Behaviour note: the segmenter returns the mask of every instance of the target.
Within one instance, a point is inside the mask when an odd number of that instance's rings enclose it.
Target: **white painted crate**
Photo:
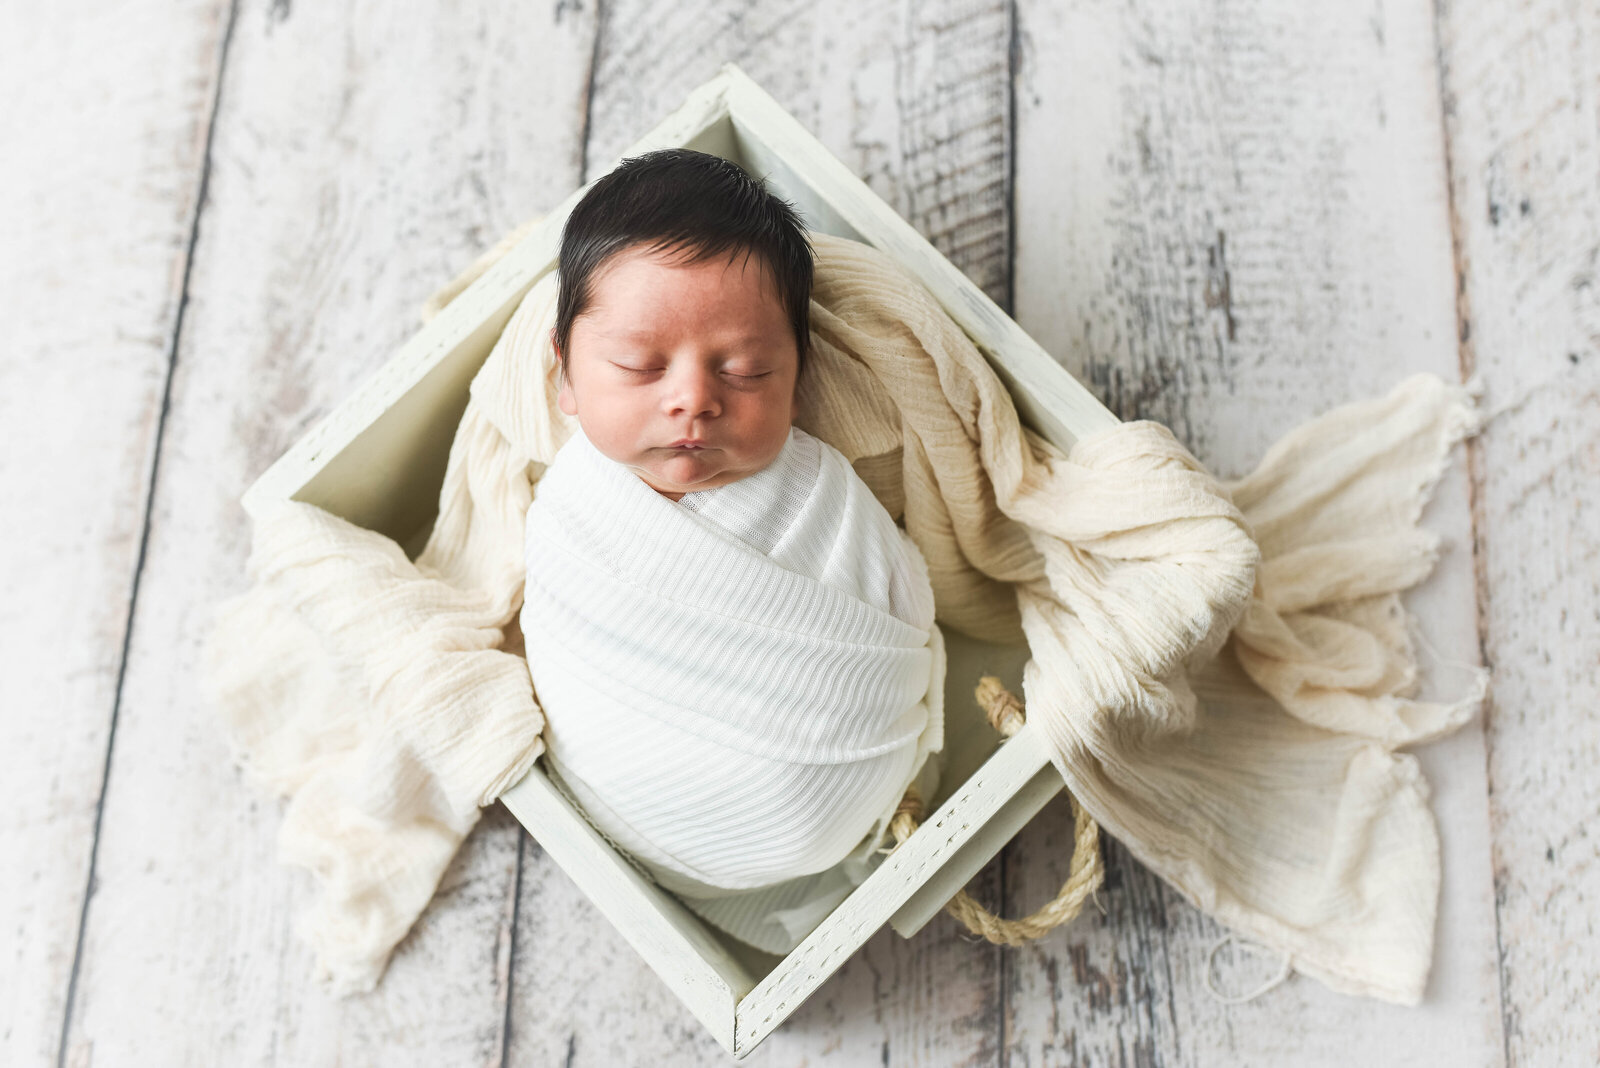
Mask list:
[[[945,773],[934,813],[789,955],[778,959],[723,937],[620,858],[544,775],[540,764],[501,800],[734,1057],[744,1057],[887,921],[906,938],[918,931],[1062,786],[1028,727],[1002,746],[977,709],[972,690],[981,674],[997,674],[1018,693],[1027,649],[987,645],[947,631],[949,655]],[[316,505],[418,550],[433,520],[451,441],[467,400],[469,383],[533,282],[556,265],[561,227],[584,190],[580,188],[430,322],[354,394],[291,448],[245,493],[244,506],[252,512],[262,500],[290,497]],[[1115,418],[975,286],[745,75],[730,63],[624,155],[682,145],[733,159],[797,207],[809,227],[872,244],[911,270],[977,344],[1008,388],[1025,423],[1065,450],[1078,436],[1114,423]]]

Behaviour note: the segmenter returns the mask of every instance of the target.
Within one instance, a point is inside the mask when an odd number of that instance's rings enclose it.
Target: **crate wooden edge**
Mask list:
[[[552,858],[623,937],[724,1048],[733,1052],[737,1002],[754,984],[754,979],[683,905],[643,877],[614,851],[537,766],[499,798],[525,828],[540,827],[538,841],[542,850]]]
[[[1010,839],[1001,837],[995,820],[1048,764],[1045,747],[1026,726],[1004,744],[898,847],[769,974],[739,1001],[735,1021],[735,1057],[745,1057],[800,1004],[952,858],[969,844],[976,843],[985,863]]]
[[[1046,762],[988,822],[981,832],[949,858],[889,919],[890,926],[903,938],[912,938],[1018,833],[1066,786],[1055,766]]]

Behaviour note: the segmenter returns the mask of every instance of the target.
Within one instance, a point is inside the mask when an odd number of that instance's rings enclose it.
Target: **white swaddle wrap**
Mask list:
[[[672,502],[575,431],[539,480],[524,528],[528,573],[521,619],[531,677],[546,718],[544,766],[602,832],[693,909],[746,942],[784,953],[864,877],[907,785],[938,770],[928,755],[942,748],[945,657],[923,556],[837,450],[796,426],[775,461],[754,475]]]

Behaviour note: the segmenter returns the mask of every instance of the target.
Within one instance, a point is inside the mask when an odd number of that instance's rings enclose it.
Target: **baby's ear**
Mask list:
[[[560,376],[557,399],[560,410],[568,416],[577,416],[577,407],[575,397],[564,371]]]

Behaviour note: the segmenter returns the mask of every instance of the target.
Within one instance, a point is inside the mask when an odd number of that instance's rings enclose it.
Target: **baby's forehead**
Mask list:
[[[788,333],[788,313],[772,271],[758,254],[741,250],[689,256],[679,252],[665,252],[642,246],[632,246],[609,258],[591,274],[586,311],[613,324],[610,333],[648,326],[653,315],[676,319],[692,304],[696,311],[710,310],[720,329],[763,338]]]

